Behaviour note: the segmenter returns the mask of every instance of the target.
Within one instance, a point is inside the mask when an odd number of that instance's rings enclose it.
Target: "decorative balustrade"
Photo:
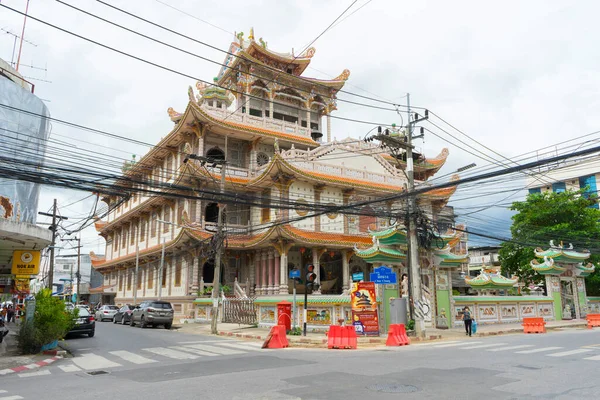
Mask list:
[[[266,129],[275,130],[282,132],[301,136],[310,137],[310,129],[308,128],[302,127],[296,123],[292,123],[268,117],[260,117],[242,113],[231,113],[230,111],[203,104],[201,108],[215,118],[238,123],[261,127]]]

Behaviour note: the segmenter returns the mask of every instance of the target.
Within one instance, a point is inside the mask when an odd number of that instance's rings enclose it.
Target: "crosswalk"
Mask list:
[[[537,354],[549,357],[557,358],[573,356],[583,356],[583,360],[596,361],[600,361],[600,347],[594,348],[583,348],[568,349],[558,346],[536,347],[536,345],[531,344],[511,345],[505,342],[491,343],[484,343],[481,341],[444,341],[446,342],[436,344],[426,345],[429,348],[439,349],[450,348],[464,350],[472,350],[484,352],[510,352],[515,354],[526,355]]]
[[[154,364],[171,360],[186,361],[204,358],[208,359],[221,356],[240,355],[260,351],[263,343],[253,342],[229,342],[224,340],[211,342],[206,341],[190,342],[183,342],[172,346],[143,348],[138,351],[121,350],[109,351],[101,355],[90,352],[81,354],[70,359],[66,359],[55,366],[49,367],[41,371],[19,374],[20,379],[37,376],[41,373],[48,375],[59,373],[72,373],[105,370],[121,367],[130,367]],[[0,391],[0,400],[4,399]]]
[[[12,394],[6,390],[0,390],[0,400],[20,400],[25,399],[21,396]]]

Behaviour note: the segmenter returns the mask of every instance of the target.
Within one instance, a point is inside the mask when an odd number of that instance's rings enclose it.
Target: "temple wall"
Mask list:
[[[452,299],[452,315],[453,327],[462,326],[463,323],[461,319],[462,310],[465,306],[469,307],[473,316],[479,325],[509,323],[517,323],[526,317],[542,317],[546,320],[555,320],[554,306],[552,297],[538,296],[454,296]]]

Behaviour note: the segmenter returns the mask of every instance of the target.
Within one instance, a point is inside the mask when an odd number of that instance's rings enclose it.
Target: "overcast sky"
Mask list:
[[[600,27],[595,20],[600,8],[597,2],[529,1],[479,2],[358,0],[337,25],[315,41],[316,55],[304,75],[329,79],[347,68],[352,72],[344,90],[403,104],[409,91],[412,104],[426,107],[481,143],[508,158],[600,129],[598,64]],[[21,74],[53,82],[36,81],[36,94],[47,102],[51,116],[155,144],[174,126],[165,112],[169,106],[183,112],[187,103],[187,88],[196,82],[107,50],[29,19],[24,37],[36,45],[24,44],[20,64],[47,68],[47,72],[21,66]],[[250,27],[277,52],[299,51],[318,36],[352,1],[321,1],[240,1],[128,0],[107,2],[227,51],[234,32],[243,31],[247,38]],[[50,0],[31,0],[29,12],[35,17],[129,53],[209,82],[218,72],[219,66],[150,42]],[[150,26],[91,0],[64,0],[83,9],[221,63],[224,54]],[[149,148],[53,124],[53,138],[72,142],[80,148],[90,148],[84,141],[115,149],[97,148],[124,159],[144,154]],[[448,146],[451,154],[440,176],[475,161],[481,167],[485,162],[461,150],[455,137],[428,126],[451,144],[429,133],[416,146],[431,158]],[[468,218],[473,229],[506,235],[509,213],[494,206]],[[377,123],[402,123],[396,113],[339,103],[336,115]],[[83,198],[89,194],[45,188],[40,199],[40,211],[46,211],[55,196],[63,206]],[[374,126],[333,120],[333,136],[338,139],[363,136]],[[20,34],[23,17],[0,8],[0,28]],[[458,207],[471,207],[460,212],[469,212],[503,199],[512,191],[499,196],[451,202]],[[85,217],[94,203],[89,199],[61,209],[63,216]],[[10,62],[13,54],[13,37],[0,30],[0,57]],[[103,243],[92,229],[84,232],[85,249],[103,253]],[[2,4],[24,11],[26,0],[1,0]],[[470,188],[457,198],[475,196],[478,190]],[[469,144],[474,142],[445,126],[452,134]],[[522,198],[525,192],[516,192],[503,203]],[[339,98],[364,101],[342,93]],[[185,15],[164,3],[190,14]]]

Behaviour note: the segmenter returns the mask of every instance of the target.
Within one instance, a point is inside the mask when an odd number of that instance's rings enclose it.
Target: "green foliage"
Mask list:
[[[596,201],[596,196],[591,197],[585,194],[585,188],[577,191],[567,191],[559,193],[549,192],[530,194],[525,201],[512,203],[511,210],[518,212],[512,217],[513,222],[511,228],[512,242],[504,242],[499,253],[502,266],[502,273],[509,277],[515,275],[519,277],[521,282],[525,284],[544,282],[543,277],[531,269],[530,262],[535,258],[534,251],[535,247],[547,248],[551,239],[557,244],[562,241],[566,246],[571,242],[576,249],[594,249],[598,251],[596,243],[600,242],[600,210],[591,207]],[[595,288],[600,288],[600,276],[598,276]],[[598,256],[592,256],[591,261]],[[585,282],[589,286],[590,280]]]
[[[452,295],[455,296],[460,296],[460,294],[459,290],[455,289],[452,290]]]
[[[303,333],[301,328],[299,327],[293,327],[288,333],[289,335],[296,336],[301,336],[302,334]]]
[[[199,290],[198,292],[198,296],[210,296],[212,293],[212,287],[204,287],[203,290]]]
[[[44,289],[35,295],[36,301],[35,311],[32,322],[26,322],[22,323],[19,331],[18,338],[19,348],[25,353],[35,353],[44,345],[64,337],[69,330],[73,327],[74,321],[77,317],[79,309],[75,308],[71,310],[67,310],[64,301],[57,297],[52,297],[50,289]]]
[[[222,285],[221,288],[221,289],[223,292],[223,293],[227,294],[231,293],[232,289],[230,286],[226,285]]]
[[[407,324],[406,325],[406,330],[414,330],[415,326],[415,320],[411,320],[413,319],[409,320]]]

